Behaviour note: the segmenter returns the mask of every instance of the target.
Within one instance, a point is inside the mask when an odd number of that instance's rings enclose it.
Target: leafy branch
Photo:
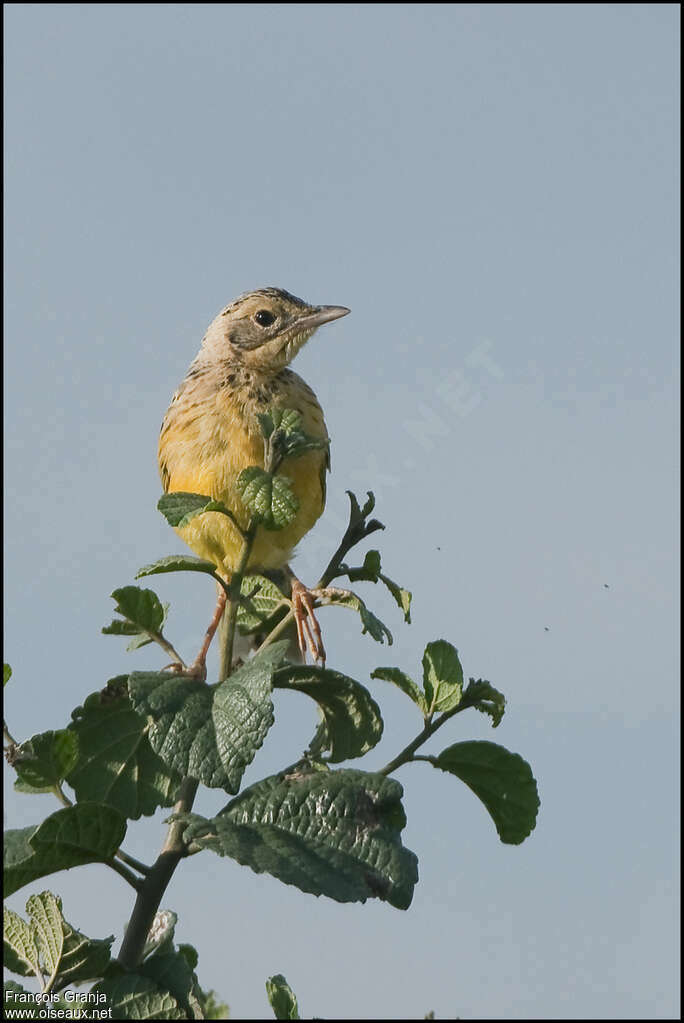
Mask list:
[[[111,958],[111,938],[99,942],[79,934],[63,918],[60,900],[48,892],[29,900],[27,920],[11,913],[5,917],[6,962],[12,973],[34,977],[43,991],[60,991],[64,984],[96,979],[95,990],[121,1018],[219,1018],[228,1011],[200,988],[196,975],[197,953],[190,945],[174,945],[175,914],[158,907],[181,860],[203,852],[227,858],[307,892],[345,903],[379,899],[405,911],[410,905],[417,879],[417,857],[401,840],[406,821],[402,787],[392,775],[409,763],[425,763],[463,782],[485,806],[503,843],[520,844],[534,829],[540,800],[531,768],[520,756],[493,742],[465,740],[434,752],[429,745],[444,725],[468,708],[487,715],[496,729],[504,716],[506,699],[489,681],[465,677],[457,649],[442,638],[426,644],[419,683],[398,666],[377,667],[370,678],[397,686],[417,709],[422,721],[415,737],[380,769],[369,771],[348,766],[378,746],[384,735],[383,717],[375,693],[359,681],[327,666],[288,664],[285,634],[293,619],[292,603],[274,576],[256,574],[249,566],[258,530],[280,530],[293,521],[299,506],[289,478],[281,473],[289,460],[326,445],[304,433],[298,412],[274,409],[260,417],[264,446],[263,466],[248,466],[236,480],[241,505],[231,508],[205,494],[164,494],[158,505],[170,525],[181,529],[200,515],[224,515],[236,530],[239,552],[230,580],[223,578],[213,563],[187,555],[172,555],[141,568],[136,578],[186,570],[211,577],[226,599],[219,678],[212,686],[188,671],[134,671],[116,676],[74,710],[67,726],[17,743],[5,725],[5,755],[17,774],[15,788],[28,794],[50,792],[62,805],[40,824],[5,834],[5,889],[8,894],[48,874],[90,863],[104,863],[136,889],[135,905],[116,961]],[[392,644],[392,633],[345,582],[381,584],[389,591],[406,622],[410,622],[411,594],[383,572],[379,550],[366,550],[361,564],[351,562],[350,551],[384,526],[372,516],[375,504],[371,491],[362,506],[351,491],[348,527],[312,592],[316,606],[343,606],[359,615],[363,632],[379,643]],[[243,789],[243,778],[275,721],[273,691],[315,702],[320,721],[305,752],[281,771]],[[102,632],[129,637],[129,651],[153,642],[184,667],[166,632],[168,608],[153,591],[130,585],[113,591],[117,618]],[[123,851],[128,822],[155,813],[159,807],[172,807],[162,847],[150,867]],[[281,974],[267,980],[267,994],[277,1019],[298,1019],[297,1000]],[[192,811],[199,785],[227,792],[228,802],[210,819]],[[233,665],[236,629],[259,638],[257,652],[242,665]],[[24,990],[12,980],[5,990],[18,998]]]

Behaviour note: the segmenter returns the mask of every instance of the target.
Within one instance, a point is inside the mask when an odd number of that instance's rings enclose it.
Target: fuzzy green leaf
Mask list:
[[[291,481],[286,477],[269,473],[258,467],[252,466],[242,471],[237,480],[237,489],[245,506],[253,517],[268,530],[279,530],[290,524],[294,519],[299,507],[299,502],[292,489]]]
[[[277,670],[273,680],[274,687],[292,690],[306,694],[317,702],[323,715],[326,731],[326,747],[331,750],[330,761],[336,763],[349,759],[362,756],[379,743],[383,730],[383,722],[380,710],[368,691],[358,682],[338,672],[314,666],[288,666]]]
[[[154,591],[134,586],[126,586],[113,591],[111,595],[116,602],[116,612],[139,630],[156,635],[161,632],[166,616],[165,608]],[[107,632],[111,627],[105,627],[102,632]]]
[[[296,997],[282,974],[271,976],[266,982],[266,990],[268,999],[276,1019],[281,1020],[300,1019]]]
[[[191,1018],[169,991],[149,977],[136,973],[116,974],[101,981],[92,988],[92,993],[97,995],[104,994],[106,1000],[102,1004],[112,1011],[112,1018],[118,1020],[184,1019]]]
[[[169,524],[175,528],[182,528],[198,515],[208,512],[215,512],[225,515],[240,529],[234,514],[226,505],[207,496],[188,492],[175,492],[162,495],[158,503],[157,508],[164,516]]]
[[[62,917],[64,939],[57,977],[54,986],[54,990],[59,990],[99,978],[103,975],[111,961],[111,947],[114,940],[114,935],[104,939],[92,939],[75,929]],[[59,906],[61,911],[61,900],[57,899]]]
[[[3,987],[5,1019],[18,1018],[21,1011],[21,1018],[27,1020],[39,1020],[39,1013],[43,1010],[43,1006],[38,1004],[35,997],[35,992],[29,992],[14,980],[5,981]],[[52,1002],[50,1008],[54,1008]]]
[[[3,911],[4,921],[4,966],[12,972],[24,976],[40,976],[40,955],[35,936],[27,922],[19,915],[5,906]]]
[[[376,642],[384,643],[386,638],[388,645],[392,645],[393,641],[392,633],[367,607],[363,601],[355,594],[350,591],[329,589],[326,596],[321,599],[321,605],[333,605],[346,607],[359,613],[362,624],[362,634],[368,633]]]
[[[438,640],[427,644],[423,657],[423,685],[430,714],[436,712],[446,712],[454,709],[461,701],[463,682],[463,673],[457,650],[445,640]]]
[[[403,613],[405,622],[410,624],[410,608],[412,596],[410,592],[397,584],[381,571],[381,562],[380,553],[376,550],[371,550],[366,553],[363,565],[353,569],[343,563],[337,576],[346,575],[353,582],[359,581],[382,582],[386,587]]]
[[[328,441],[313,437],[307,434],[301,429],[302,419],[301,413],[295,410],[273,408],[268,413],[258,415],[259,420],[264,438],[268,442],[267,447],[265,464],[269,465],[269,454],[273,453],[280,459],[287,457],[297,457],[311,450],[328,448]]]
[[[12,675],[12,670],[9,664],[4,663],[3,668],[3,687],[8,683]]]
[[[467,687],[463,694],[462,705],[472,706],[481,712],[490,716],[492,720],[492,728],[498,727],[505,713],[506,700],[503,694],[496,689],[486,680],[475,680],[471,678]]]
[[[260,654],[247,662],[216,688],[212,710],[218,752],[229,782],[224,786],[229,793],[236,793],[239,789],[243,773],[263,743],[265,737],[274,720],[271,696],[273,673],[276,666],[281,663],[289,646],[288,640],[270,645]]]
[[[135,711],[150,721],[148,736],[151,746],[169,770],[184,777],[192,777],[209,787],[222,788],[230,783],[218,753],[214,725],[211,714],[214,690],[203,683],[170,672],[133,672],[129,678],[129,694]]]
[[[129,692],[135,711],[150,719],[149,740],[153,749],[170,769],[185,777],[192,777],[211,788],[222,788],[231,793],[237,791],[245,767],[253,758],[272,722],[272,707],[269,694],[273,665],[282,656],[287,643],[268,646],[261,656],[251,660],[228,680],[214,687],[171,673],[135,672],[129,678]]]
[[[410,905],[417,876],[417,857],[401,845],[400,833],[406,821],[401,803],[402,787],[393,779],[354,770],[321,771],[304,768],[263,780],[237,796],[225,810],[210,820],[194,815],[186,815],[185,840],[233,858],[258,873],[266,872],[308,893],[327,896],[340,902],[362,902],[375,897],[404,910]]]
[[[247,632],[260,628],[278,609],[287,603],[287,599],[277,586],[270,580],[263,576],[257,575],[248,575],[243,578],[241,586],[242,601],[238,609],[237,624],[242,631]]]
[[[170,555],[143,567],[136,574],[136,579],[144,576],[182,571],[190,571],[216,576],[216,566],[212,563],[205,560],[188,555]]]
[[[390,667],[380,667],[371,673],[371,678],[384,680],[392,683],[405,693],[419,708],[424,716],[427,716],[428,708],[425,697],[415,682],[406,674],[398,668]]]
[[[110,681],[104,690],[90,695],[82,706],[73,711],[70,732],[78,738],[80,754],[78,762],[67,778],[79,802],[93,800],[114,807],[130,820],[153,814],[158,807],[170,806],[175,800],[180,779],[153,750],[148,740],[148,720],[134,709],[127,691],[128,676],[119,676]]]
[[[369,550],[365,556],[363,566],[355,568],[350,568],[345,565],[340,566],[344,572],[352,582],[361,581],[370,581],[374,583],[378,581],[381,568],[381,560],[379,551],[375,550]]]
[[[75,735],[66,730],[43,732],[33,736],[18,748],[14,765],[19,780],[32,790],[51,789],[62,781],[78,761],[78,741]]]
[[[401,587],[387,576],[380,572],[379,578],[389,591],[400,609],[404,615],[404,620],[407,624],[411,623],[410,607],[411,608],[412,593],[406,589]]]
[[[184,1011],[187,1019],[203,1018],[203,1014],[195,992],[195,980],[192,969],[185,955],[171,947],[165,947],[146,959],[136,970],[139,974],[150,979],[163,991],[168,991],[177,1003]]]
[[[460,778],[484,804],[494,822],[501,841],[507,844],[520,844],[534,829],[540,803],[536,783],[529,764],[521,757],[496,744],[485,741],[467,741],[452,745],[430,761],[437,767]]]
[[[26,906],[31,922],[31,928],[35,936],[44,970],[49,979],[50,986],[54,984],[62,954],[64,943],[64,923],[61,911],[61,902],[51,892],[43,892],[29,897]]]
[[[121,844],[126,831],[126,822],[122,815],[113,808],[93,803],[80,803],[53,813],[38,826],[6,832],[4,850],[5,861],[4,888],[6,897],[32,881],[60,870],[94,862],[106,862],[112,857]]]

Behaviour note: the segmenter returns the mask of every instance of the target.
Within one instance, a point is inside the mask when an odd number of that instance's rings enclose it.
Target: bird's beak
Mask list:
[[[351,310],[343,306],[323,305],[314,308],[297,321],[297,328],[314,329],[325,323],[329,322],[347,315]]]

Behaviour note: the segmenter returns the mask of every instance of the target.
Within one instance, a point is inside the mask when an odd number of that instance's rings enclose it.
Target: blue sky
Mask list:
[[[111,5],[5,4],[5,657],[15,669],[5,711],[18,738],[64,724],[85,695],[127,668],[161,667],[150,648],[133,655],[99,630],[112,616],[111,590],[131,582],[138,567],[183,547],[157,512],[156,436],[163,413],[216,311],[245,289],[276,284],[314,302],[349,305],[352,315],[319,331],[295,362],[324,407],[333,445],[327,513],[301,547],[295,566],[303,579],[316,579],[346,516],[345,489],[376,492],[385,570],[414,592],[413,624],[407,627],[381,592],[366,596],[396,636],[392,648],[378,647],[344,611],[321,613],[330,664],[373,688],[385,711],[386,738],[359,766],[371,770],[387,762],[415,733],[415,722],[402,697],[368,678],[375,666],[395,664],[416,675],[425,643],[441,636],[458,646],[466,674],[489,679],[508,696],[509,711],[496,734],[478,714],[458,718],[446,739],[492,738],[531,761],[543,802],[536,831],[521,847],[502,847],[483,808],[464,787],[420,764],[400,770],[408,818],[404,842],[420,856],[420,884],[407,914],[381,904],[346,906],[308,896],[206,853],[183,865],[163,903],[179,913],[178,938],[198,945],[200,980],[228,1000],[234,1018],[260,1018],[267,1010],[263,980],[282,971],[296,990],[303,1014],[335,1018],[446,1018],[674,1018],[678,1003],[678,345],[678,9],[673,5]],[[129,891],[102,867],[51,877],[70,921],[94,936],[121,932],[129,911]],[[306,702],[280,695],[275,725],[249,773],[253,781],[292,761],[309,740],[316,714]],[[211,611],[212,588],[194,578],[163,578],[154,589],[172,604],[169,634],[183,653],[194,653]],[[17,797],[7,779],[6,825],[24,827],[54,809],[47,797]],[[129,851],[150,860],[162,839],[161,815],[129,831]],[[197,802],[201,813],[219,808],[216,793]],[[28,889],[9,900],[21,911]]]

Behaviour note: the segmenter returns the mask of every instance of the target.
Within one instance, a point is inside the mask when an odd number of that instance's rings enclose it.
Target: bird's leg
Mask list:
[[[193,663],[186,668],[178,664],[170,665],[167,670],[175,671],[180,674],[204,681],[206,677],[206,659],[210,645],[220,623],[227,601],[227,596],[223,587],[219,586],[216,608],[211,621],[206,631],[202,647]]]
[[[292,606],[297,632],[299,649],[305,660],[307,648],[315,661],[320,661],[325,666],[326,654],[322,639],[321,631],[314,612],[314,597],[310,591],[294,574],[288,566],[286,571],[291,583],[291,594]]]

